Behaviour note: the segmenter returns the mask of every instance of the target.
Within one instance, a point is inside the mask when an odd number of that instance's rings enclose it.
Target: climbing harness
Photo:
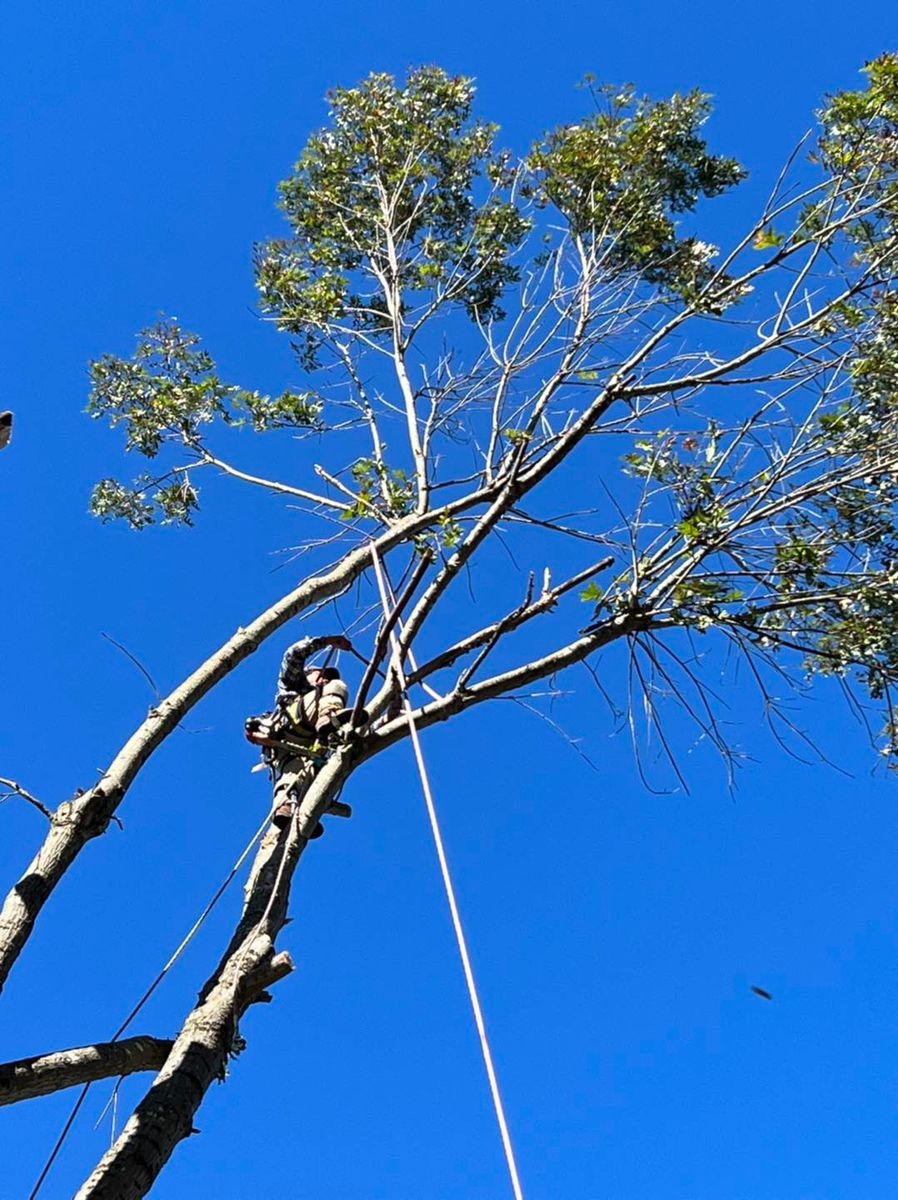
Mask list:
[[[334,747],[319,739],[318,735],[310,733],[310,741],[299,741],[303,727],[300,721],[302,698],[300,697],[274,712],[247,718],[244,728],[247,740],[261,749],[264,765],[268,770],[270,780],[275,781],[284,764],[292,759],[305,759],[317,770],[324,766]],[[328,806],[325,815],[348,819],[352,814],[351,806],[334,798]],[[292,805],[291,813],[295,812],[296,800],[291,797],[287,802]],[[285,814],[284,823],[289,818]]]
[[[410,736],[457,943],[487,1076],[515,1200],[523,1200],[523,1194],[483,1015],[442,837],[410,698],[395,627],[402,629],[401,621],[393,619],[388,597],[391,593],[375,543],[370,541],[370,553],[385,621],[392,625],[390,636],[392,666],[399,684]],[[413,655],[408,651],[413,669],[417,669]]]
[[[306,742],[299,740],[290,725],[286,725],[277,714],[265,714],[261,716],[247,718],[244,726],[246,739],[254,745],[262,748],[264,761],[270,765],[275,765],[278,758],[301,757],[308,758],[317,767],[324,766],[331,749],[317,739]]]

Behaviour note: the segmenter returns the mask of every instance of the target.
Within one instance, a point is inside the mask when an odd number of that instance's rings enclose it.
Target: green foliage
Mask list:
[[[437,538],[440,546],[444,549],[450,551],[454,550],[460,542],[462,537],[462,529],[459,523],[450,515],[446,514],[439,519],[437,530]]]
[[[753,249],[760,251],[780,247],[785,241],[785,235],[777,232],[770,226],[767,226],[758,232],[752,243]]]
[[[387,332],[385,291],[412,294],[443,289],[443,298],[481,319],[499,314],[502,290],[519,275],[509,257],[529,230],[529,222],[506,193],[511,177],[506,156],[494,150],[495,127],[470,119],[474,89],[471,81],[429,66],[411,71],[403,87],[387,74],[373,74],[356,88],[335,90],[329,95],[331,124],[310,138],[290,178],[281,184],[281,206],[293,230],[292,239],[272,241],[256,248],[256,274],[263,310],[275,316],[280,327],[302,336],[301,349],[310,366],[331,322],[344,322],[376,334]],[[474,188],[479,179],[489,184],[482,199],[475,198]]]
[[[145,493],[125,486],[112,478],[100,480],[95,486],[90,500],[89,511],[105,524],[118,519],[124,520],[132,529],[139,530],[155,523],[154,505],[146,501]]]
[[[185,473],[170,481],[164,479],[155,481],[146,476],[139,477],[134,487],[128,487],[113,479],[103,479],[93,488],[88,510],[105,524],[122,519],[131,529],[140,530],[158,522],[163,525],[193,525],[192,512],[199,508],[198,494]]]
[[[90,364],[91,390],[87,410],[94,419],[107,419],[111,427],[124,426],[127,451],[135,450],[147,458],[154,458],[164,443],[189,444],[198,441],[202,428],[218,418],[231,425],[249,422],[256,431],[283,428],[320,428],[321,402],[311,393],[283,392],[277,399],[223,383],[215,373],[213,360],[206,351],[199,349],[199,337],[181,329],[176,319],[166,319],[140,333],[136,350],[130,361],[107,354]]]
[[[157,488],[154,498],[160,511],[162,525],[175,524],[192,525],[191,512],[199,507],[197,493],[186,474],[179,479]]]
[[[832,548],[821,538],[815,536],[811,530],[804,537],[794,528],[789,528],[787,540],[774,547],[773,566],[779,592],[785,595],[794,595],[801,587],[813,588],[820,582],[822,574],[832,557]]]
[[[195,438],[201,426],[218,416],[229,419],[228,402],[236,390],[223,384],[214,373],[212,360],[206,352],[198,349],[199,340],[196,335],[183,332],[175,320],[167,320],[141,332],[133,359],[127,361],[108,354],[90,364],[91,390],[87,410],[94,419],[106,418],[112,427],[125,426],[127,451],[136,450],[147,458],[154,458],[165,441]]]
[[[725,581],[710,575],[697,575],[684,580],[675,587],[671,600],[672,613],[680,623],[703,632],[711,628],[734,608],[738,608],[744,600],[744,592]]]
[[[853,670],[858,672],[872,697],[880,701],[898,682],[898,569],[893,568],[885,577],[859,589],[838,606],[835,614],[828,612],[825,618],[825,631],[820,637],[818,645],[820,655],[815,658],[814,667],[824,673],[846,674]]]
[[[135,352],[130,361],[109,354],[90,364],[92,387],[86,411],[95,419],[106,419],[112,428],[124,427],[127,449],[154,460],[165,445],[180,446],[202,459],[204,428],[217,419],[230,426],[250,425],[257,432],[285,428],[322,430],[321,401],[312,393],[285,392],[275,398],[223,383],[215,373],[213,359],[200,347],[197,335],[182,330],[175,319],[166,319],[141,332]],[[144,475],[131,488],[109,478],[95,486],[89,510],[105,522],[120,518],[136,530],[154,523],[192,525],[192,513],[198,509],[198,495],[184,470],[171,479],[167,472],[155,479]],[[156,488],[149,503],[145,497],[149,488]]]
[[[323,431],[325,427],[321,418],[323,403],[313,392],[296,393],[286,390],[277,397],[270,397],[257,393],[240,393],[239,404],[247,413],[253,429],[257,432],[287,428]]]
[[[675,293],[694,298],[713,275],[714,247],[690,237],[678,237],[676,215],[692,211],[701,197],[715,197],[741,181],[745,173],[734,159],[710,154],[700,131],[710,112],[709,97],[697,91],[658,102],[636,97],[631,87],[620,91],[606,87],[599,92],[600,110],[579,124],[564,126],[550,133],[531,152],[529,163],[537,178],[532,190],[539,204],[551,203],[561,212],[576,235],[600,243],[607,267],[635,271],[647,281]]]
[[[504,429],[504,436],[511,445],[516,446],[527,443],[532,439],[532,435],[525,430],[516,428]]]
[[[719,431],[716,422],[710,421],[700,437],[693,434],[678,436],[668,431],[660,431],[652,441],[642,437],[634,443],[634,451],[623,456],[625,473],[658,485],[669,491],[675,501],[680,517],[673,526],[686,542],[708,541],[717,537],[723,529],[727,518],[726,508],[719,496],[729,478],[715,465],[718,453]]]
[[[846,236],[860,258],[870,262],[881,261],[885,253],[893,256],[898,248],[898,155],[895,150],[898,133],[898,54],[887,53],[870,62],[864,69],[867,80],[866,90],[841,92],[832,97],[819,115],[822,129],[814,159],[829,176],[830,186],[803,210],[799,232],[806,237],[822,227],[839,211],[846,210],[851,217],[846,229]],[[863,194],[864,204],[855,206],[854,201],[859,192]]]
[[[341,513],[342,520],[348,521],[382,514],[389,519],[398,519],[409,512],[414,499],[414,487],[403,469],[392,469],[372,459],[365,458],[355,462],[350,469],[356,488],[357,500]]]

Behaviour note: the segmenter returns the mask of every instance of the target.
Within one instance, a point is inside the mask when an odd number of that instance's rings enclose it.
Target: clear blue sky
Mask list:
[[[196,530],[133,535],[96,524],[85,513],[91,482],[120,469],[119,441],[84,417],[87,360],[105,351],[128,352],[135,332],[163,309],[202,333],[229,377],[265,390],[297,382],[289,351],[252,316],[251,242],[279,231],[273,191],[322,115],[326,87],[427,61],[478,77],[480,108],[513,147],[579,110],[574,84],[586,71],[657,94],[698,85],[717,95],[712,144],[743,159],[762,189],[828,89],[854,85],[862,61],[898,42],[892,3],[796,3],[757,9],[707,3],[418,4],[134,3],[31,3],[2,17],[3,407],[16,410],[16,439],[0,460],[3,625],[0,768],[53,805],[91,781],[152,702],[145,681],[100,635],[106,631],[140,656],[164,691],[296,577],[271,551],[299,540],[295,514],[220,490]],[[691,794],[648,795],[639,785],[625,737],[612,737],[607,713],[586,695],[566,701],[563,717],[601,768],[594,774],[544,726],[508,706],[426,738],[528,1200],[873,1200],[894,1196],[898,1179],[898,903],[896,782],[877,773],[861,732],[824,691],[804,716],[849,774],[789,760],[762,731],[757,704],[731,694],[734,740],[753,749],[734,799],[700,747],[690,767]],[[488,1200],[508,1191],[424,815],[405,746],[353,784],[354,821],[331,831],[304,862],[285,939],[300,968],[245,1025],[249,1048],[198,1115],[202,1135],[181,1146],[153,1194],[163,1200],[213,1195],[219,1200]],[[270,643],[198,709],[141,776],[121,812],[125,826],[92,845],[55,896],[4,996],[0,1060],[108,1038],[215,888],[263,815],[267,796],[239,731],[244,713],[265,707],[281,650],[303,625]],[[3,1200],[26,1196],[72,1101],[67,1093],[0,1114]],[[172,1033],[216,957],[236,913],[236,889],[147,1010],[135,1032]],[[98,1085],[43,1194],[49,1200],[70,1196],[109,1141],[110,1113],[94,1128],[111,1087]],[[5,886],[22,869],[44,831],[35,812],[12,800],[0,807],[0,868]],[[754,982],[775,993],[769,1005],[749,994]]]

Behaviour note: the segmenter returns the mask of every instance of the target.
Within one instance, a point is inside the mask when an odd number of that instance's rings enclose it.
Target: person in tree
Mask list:
[[[339,716],[345,713],[348,700],[348,688],[335,667],[326,666],[305,668],[308,658],[326,648],[333,650],[351,650],[351,642],[342,635],[303,638],[289,647],[283,657],[278,678],[276,709],[285,719],[285,731],[292,746],[275,761],[275,773],[273,822],[281,828],[286,824],[308,789],[340,727]],[[320,822],[312,836],[319,836],[323,832]],[[291,753],[297,744],[303,747],[298,753]]]
[[[279,673],[274,715],[271,719],[250,718],[247,724],[247,735],[250,741],[267,747],[266,755],[274,780],[273,821],[280,829],[287,825],[323,763],[347,715],[348,689],[335,666],[306,667],[307,659],[322,650],[351,650],[351,642],[342,635],[328,635],[315,638],[307,637],[291,645],[284,654]],[[311,836],[318,837],[323,831],[320,822]]]

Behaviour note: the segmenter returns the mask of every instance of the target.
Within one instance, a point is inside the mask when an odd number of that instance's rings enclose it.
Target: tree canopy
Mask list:
[[[210,446],[215,425],[250,425],[256,432],[284,429],[322,439],[321,494],[293,481],[251,480],[306,500],[328,520],[336,514],[355,544],[415,513],[414,543],[466,561],[482,538],[476,511],[503,495],[501,521],[540,521],[538,488],[586,438],[606,440],[589,460],[600,463],[602,498],[588,486],[576,498],[590,536],[615,550],[615,580],[583,589],[598,614],[593,630],[625,615],[653,645],[662,629],[716,630],[750,659],[859,680],[886,708],[886,750],[895,749],[889,692],[896,679],[896,307],[891,287],[896,263],[898,59],[886,54],[865,67],[866,88],[832,96],[818,114],[818,129],[785,166],[756,222],[724,252],[700,236],[714,219],[702,202],[733,189],[746,175],[736,159],[711,152],[705,134],[711,98],[697,91],[656,102],[624,88],[585,86],[591,109],[581,121],[546,132],[521,158],[496,148],[498,128],[473,116],[474,82],[430,66],[411,71],[404,82],[381,73],[329,95],[330,123],[311,136],[280,192],[291,235],[255,248],[261,316],[293,336],[304,384],[273,398],[223,383],[197,338],[168,320],[142,333],[133,359],[105,356],[93,364],[90,412],[125,427],[127,448],[155,461],[162,450],[181,459],[129,486],[107,478],[95,490],[92,509],[104,520],[190,522],[198,506],[197,469],[209,465],[242,476]],[[398,418],[405,446],[393,440]]]

